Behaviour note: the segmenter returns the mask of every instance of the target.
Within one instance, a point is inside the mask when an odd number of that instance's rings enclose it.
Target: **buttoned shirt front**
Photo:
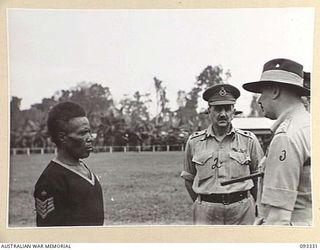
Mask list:
[[[220,182],[249,175],[251,173],[257,172],[259,162],[263,156],[263,152],[259,143],[256,137],[253,133],[233,128],[220,142],[215,135],[210,125],[207,130],[201,131],[190,136],[186,145],[184,167],[181,176],[186,179],[193,181],[193,189],[196,194],[229,193],[250,190],[254,185],[252,180],[248,180],[224,186]]]
[[[270,144],[264,165],[265,171],[261,201],[262,205],[267,205],[284,209],[292,212],[291,221],[302,222],[310,222],[312,218],[312,207],[310,161],[310,114],[305,110],[304,106],[299,104],[289,109],[280,116],[275,123],[272,128],[274,136]],[[262,206],[262,217],[268,217],[268,210]]]

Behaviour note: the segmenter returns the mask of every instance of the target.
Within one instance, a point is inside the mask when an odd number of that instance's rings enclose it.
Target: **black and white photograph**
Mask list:
[[[315,210],[312,178],[311,113],[311,87],[313,83],[315,7],[285,7],[281,8],[126,9],[59,9],[7,8],[8,114],[8,144],[9,148],[7,204],[6,225],[7,229],[74,228],[100,228],[177,226],[221,228],[232,225],[235,231],[242,228],[311,228],[315,226]]]

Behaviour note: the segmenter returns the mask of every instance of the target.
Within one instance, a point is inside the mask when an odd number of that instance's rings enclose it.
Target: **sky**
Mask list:
[[[314,8],[262,8],[260,9],[247,9],[137,10],[62,10],[8,9],[7,14],[8,26],[9,96],[16,96],[22,98],[21,109],[28,109],[33,103],[41,103],[42,98],[50,97],[57,91],[74,87],[80,82],[95,82],[109,88],[117,104],[122,99],[124,94],[131,96],[138,90],[141,94],[150,93],[153,102],[148,104],[151,114],[156,115],[156,99],[153,77],[159,78],[166,89],[169,101],[168,106],[173,110],[177,109],[177,91],[182,90],[188,92],[195,86],[196,78],[206,66],[221,65],[225,71],[230,70],[232,76],[228,82],[240,89],[241,95],[236,104],[236,108],[243,111],[245,115],[249,113],[252,94],[242,89],[242,84],[260,79],[263,64],[274,58],[287,58],[301,63],[304,67],[304,71],[312,72],[313,56]],[[199,109],[206,107],[206,102],[199,98]]]

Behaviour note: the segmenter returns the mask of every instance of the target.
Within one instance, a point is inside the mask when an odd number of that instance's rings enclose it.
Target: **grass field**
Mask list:
[[[191,201],[184,186],[183,180],[180,176],[183,159],[183,152],[144,152],[142,153],[102,153],[92,154],[85,161],[91,170],[98,175],[103,189],[105,214],[105,225],[185,225],[192,224]],[[43,155],[17,155],[11,157],[10,162],[9,205],[9,227],[31,227],[35,226],[35,216],[33,194],[34,185],[40,174],[47,164],[55,155],[49,154]]]

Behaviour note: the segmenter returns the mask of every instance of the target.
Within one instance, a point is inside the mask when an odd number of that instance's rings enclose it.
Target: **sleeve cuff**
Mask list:
[[[264,225],[282,225],[289,226],[292,212],[281,208],[275,207],[271,207],[268,215],[265,219],[264,221]]]
[[[261,202],[262,204],[266,204],[271,206],[280,208],[285,209],[291,211],[293,211],[296,200],[297,195],[298,193],[297,191],[282,189],[270,187],[265,186],[263,189]]]
[[[194,176],[191,174],[185,171],[182,171],[180,176],[184,179],[187,180],[193,181],[194,180]]]

